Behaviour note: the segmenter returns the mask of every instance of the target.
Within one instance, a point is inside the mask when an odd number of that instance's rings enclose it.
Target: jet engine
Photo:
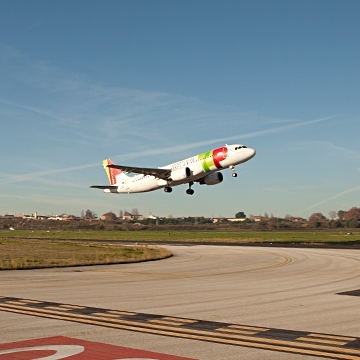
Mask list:
[[[191,173],[190,169],[188,167],[184,167],[182,168],[178,168],[171,171],[171,176],[172,181],[179,181],[184,180],[189,177],[190,177]]]
[[[221,172],[217,172],[210,174],[201,179],[199,182],[202,185],[206,184],[207,185],[215,185],[221,183],[223,180],[223,176]]]

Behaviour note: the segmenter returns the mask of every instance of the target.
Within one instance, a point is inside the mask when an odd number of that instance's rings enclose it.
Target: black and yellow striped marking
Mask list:
[[[90,307],[8,297],[0,297],[0,310],[29,315],[108,327],[159,335],[176,337],[186,339],[192,339],[238,346],[243,346],[262,349],[337,359],[343,359],[360,360],[360,338],[308,332],[293,331],[269,328],[198,320],[158,315]]]

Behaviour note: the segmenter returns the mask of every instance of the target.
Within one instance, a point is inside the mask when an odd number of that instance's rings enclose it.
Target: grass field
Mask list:
[[[354,245],[360,245],[360,232],[302,232],[298,231],[290,232],[250,232],[192,231],[98,231],[21,231],[0,230],[0,269],[20,269],[35,268],[120,263],[144,261],[165,258],[171,256],[170,252],[164,249],[145,246],[123,246],[115,244],[104,244],[85,242],[89,240],[116,240],[145,243],[154,241],[168,243],[174,242],[191,243],[265,243],[298,244],[302,243],[311,244]],[[78,240],[83,242],[71,242],[66,240]]]
[[[246,232],[230,231],[232,232],[218,231],[152,231],[147,230],[133,231],[52,231],[26,231],[18,230],[14,231],[6,230],[0,230],[0,241],[2,237],[18,239],[57,239],[66,240],[71,239],[75,240],[79,239],[84,240],[113,240],[130,241],[149,242],[153,241],[168,242],[202,242],[209,243],[213,242],[236,243],[272,242],[291,243],[329,243],[333,244],[340,243],[345,245],[360,243],[360,232],[329,232],[325,231],[313,232],[298,231],[288,232],[283,231],[279,232],[256,232],[250,231]]]
[[[22,240],[1,238],[0,241],[0,270],[41,268],[104,264],[109,264],[135,262],[154,260],[165,258],[171,256],[171,252],[163,248],[143,246],[132,246],[110,245],[91,243],[80,243],[60,241],[29,240],[25,239]]]

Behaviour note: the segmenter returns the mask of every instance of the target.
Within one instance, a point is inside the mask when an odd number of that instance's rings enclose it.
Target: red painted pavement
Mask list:
[[[60,360],[62,359],[73,360],[132,360],[196,360],[188,358],[140,350],[101,343],[93,342],[71,338],[60,336],[23,341],[4,344],[0,344],[0,360]]]

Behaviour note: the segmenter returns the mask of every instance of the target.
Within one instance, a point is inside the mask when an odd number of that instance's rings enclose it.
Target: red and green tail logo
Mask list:
[[[115,164],[109,159],[105,159],[107,160],[103,160],[103,165],[109,179],[110,185],[116,185],[116,175],[118,175],[122,172],[120,169],[110,168],[106,166]]]

